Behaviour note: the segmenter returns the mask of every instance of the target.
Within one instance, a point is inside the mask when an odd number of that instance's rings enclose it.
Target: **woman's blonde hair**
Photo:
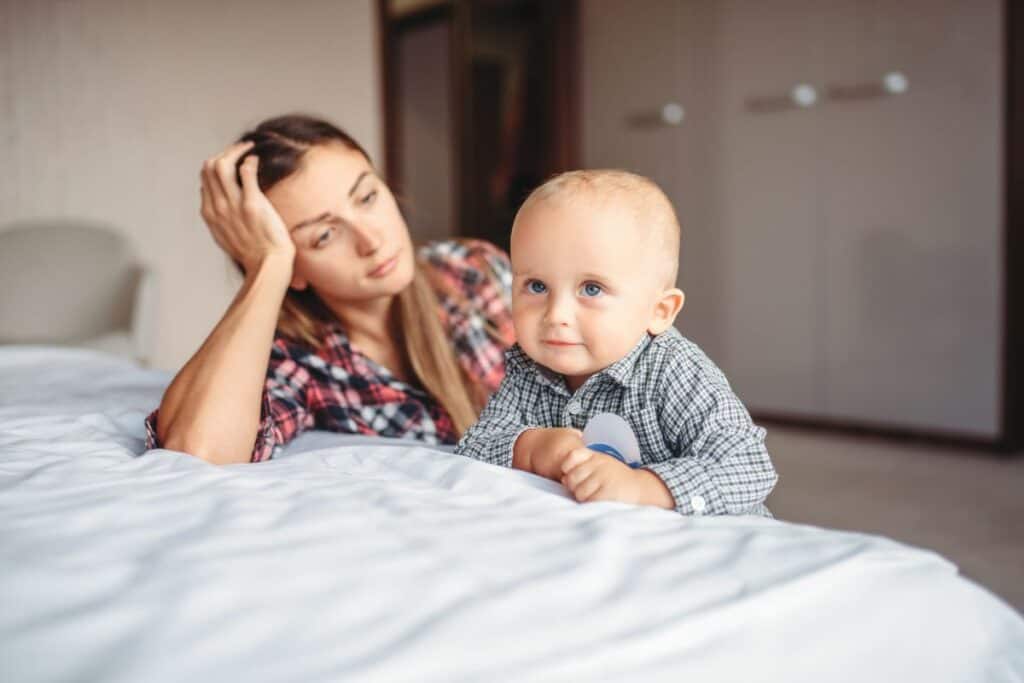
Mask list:
[[[399,344],[416,379],[422,387],[437,400],[452,419],[456,431],[460,436],[476,420],[487,398],[487,390],[465,371],[457,358],[452,341],[442,322],[439,295],[444,295],[458,307],[467,305],[465,299],[446,283],[429,263],[417,257],[413,282],[397,295],[397,320],[401,336]],[[304,153],[313,146],[331,143],[340,143],[359,153],[370,162],[368,154],[353,138],[330,123],[304,115],[288,115],[267,120],[239,139],[255,143],[245,155],[254,154],[259,157],[258,179],[261,190],[265,191],[281,180],[298,170]],[[338,321],[312,289],[300,290],[289,289],[280,310],[277,327],[279,334],[316,350],[322,345],[329,325]],[[495,329],[487,330],[495,339],[501,340]]]

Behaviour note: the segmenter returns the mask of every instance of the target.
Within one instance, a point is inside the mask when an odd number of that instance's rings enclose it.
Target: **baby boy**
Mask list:
[[[652,180],[620,170],[585,170],[558,175],[531,193],[516,215],[511,238],[511,258],[514,276],[512,307],[517,343],[506,356],[506,377],[474,425],[464,434],[455,452],[498,465],[516,467],[560,482],[579,502],[616,501],[674,509],[683,514],[769,514],[763,503],[778,478],[764,445],[765,431],[754,424],[722,373],[695,344],[684,338],[672,325],[684,302],[684,294],[676,287],[681,229],[670,201]],[[611,456],[586,448],[581,431],[590,417],[600,413],[614,413],[627,420],[639,441],[642,463],[634,469]]]

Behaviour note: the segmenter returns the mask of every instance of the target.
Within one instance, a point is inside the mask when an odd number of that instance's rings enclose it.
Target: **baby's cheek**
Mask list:
[[[605,366],[618,361],[626,355],[640,338],[642,331],[637,328],[636,322],[627,312],[613,309],[596,313],[590,322],[588,334],[591,342],[588,346],[595,361]]]
[[[513,305],[513,322],[518,338],[526,337],[530,333],[536,329],[536,316],[531,313],[528,306],[524,304],[517,304],[514,300]]]

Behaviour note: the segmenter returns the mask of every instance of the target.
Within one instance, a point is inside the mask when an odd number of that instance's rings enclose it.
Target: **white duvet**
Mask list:
[[[577,505],[553,483],[411,444],[319,434],[305,435],[275,462],[217,468],[178,452],[142,452],[142,418],[158,401],[168,375],[140,370],[110,357],[87,351],[9,347],[0,350],[0,681],[206,681],[459,680],[786,681],[1024,681],[1024,620],[997,598],[965,579],[943,557],[875,536],[845,533],[757,518],[684,518],[671,512],[612,504]]]

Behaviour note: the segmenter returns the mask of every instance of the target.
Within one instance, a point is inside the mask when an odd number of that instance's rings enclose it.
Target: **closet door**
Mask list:
[[[794,87],[820,81],[821,43],[818,26],[807,21],[816,3],[809,0],[789,0],[765,5],[740,2],[648,0],[637,3],[590,0],[582,4],[584,164],[591,167],[624,167],[650,176],[664,188],[678,210],[683,228],[680,283],[688,298],[677,325],[723,368],[741,397],[754,409],[803,414],[819,407],[823,392],[819,376],[823,364],[821,334],[819,204],[814,200],[819,184],[818,154],[814,148],[819,126],[815,107],[794,104]]]
[[[1001,288],[1003,96],[1001,0],[906,0],[898,3],[845,0],[823,4],[827,95],[820,105],[822,129],[813,146],[820,158],[826,244],[820,289],[824,293],[825,407],[830,418],[876,424],[988,436],[998,435],[1001,362]]]
[[[582,3],[584,160],[587,166],[623,166],[650,175],[665,187],[684,223],[680,282],[688,298],[677,325],[719,363],[751,411],[779,416],[991,437],[998,435],[1001,379],[1003,67],[1002,0],[909,0],[899,3],[865,0],[744,2],[740,0],[646,0],[634,3],[592,0]],[[686,114],[675,126],[657,118],[665,103],[679,103]]]
[[[713,133],[717,115],[710,56],[714,37],[713,4],[699,1],[658,0],[624,3],[619,0],[588,0],[580,4],[582,55],[581,63],[582,163],[589,168],[624,168],[650,177],[658,183],[672,200],[682,224],[680,285],[688,296],[677,323],[682,332],[702,346],[717,361],[723,361],[722,326],[724,308],[722,233],[712,214],[718,143]]]
[[[784,0],[762,3],[723,0],[714,4],[716,14],[712,63],[714,69],[716,130],[713,221],[709,228],[721,232],[723,245],[721,264],[723,324],[721,333],[723,368],[750,410],[785,415],[804,415],[818,412],[823,398],[822,292],[823,268],[822,206],[818,200],[822,183],[820,89],[823,47],[819,3],[809,0]]]

